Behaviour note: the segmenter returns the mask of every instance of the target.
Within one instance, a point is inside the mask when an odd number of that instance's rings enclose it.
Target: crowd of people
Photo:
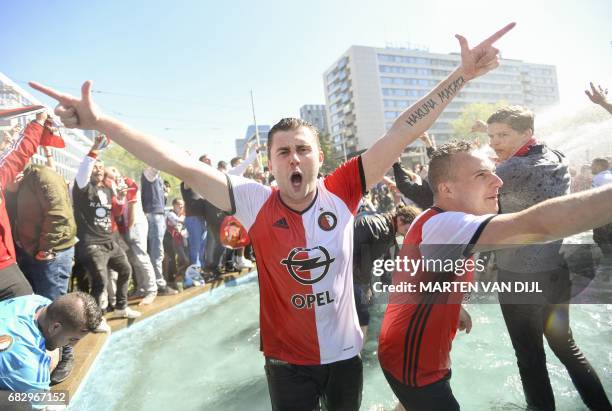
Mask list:
[[[556,279],[544,282],[555,299],[520,305],[500,293],[502,312],[515,353],[527,404],[535,410],[554,410],[555,402],[546,366],[543,338],[566,368],[584,403],[593,410],[612,410],[600,379],[574,341],[569,321],[568,269],[559,256],[560,239],[596,227],[594,238],[606,255],[612,241],[612,175],[607,159],[596,158],[591,166],[593,188],[570,195],[571,177],[565,156],[536,138],[533,113],[520,106],[503,107],[474,127],[488,134],[495,158],[469,141],[454,141],[438,147],[426,131],[467,82],[496,68],[498,51],[492,44],[515,25],[511,23],[472,49],[460,35],[461,65],[422,99],[399,116],[387,133],[362,154],[350,159],[327,176],[318,175],[323,159],[316,128],[301,119],[283,118],[268,133],[268,169],[257,164],[259,147],[215,168],[207,154],[196,159],[164,141],[139,132],[100,112],[90,98],[91,82],[85,82],[79,99],[33,82],[32,87],[59,101],[55,111],[64,125],[101,132],[80,167],[71,189],[47,166],[29,166],[20,178],[16,178],[38,146],[47,115],[42,113],[2,155],[2,193],[0,260],[0,318],[10,318],[9,325],[0,325],[0,366],[9,379],[0,379],[0,389],[16,391],[44,387],[54,360],[43,351],[61,348],[60,361],[71,358],[71,345],[88,332],[109,329],[100,314],[111,306],[118,317],[135,318],[141,314],[126,305],[131,281],[141,304],[150,304],[157,296],[177,293],[171,285],[217,279],[224,269],[251,268],[256,258],[259,279],[261,342],[272,409],[313,410],[322,402],[328,409],[359,410],[364,371],[360,356],[369,320],[368,307],[372,300],[372,272],[376,260],[397,256],[413,259],[471,259],[475,254],[494,251],[500,280],[519,281],[529,278]],[[471,318],[462,303],[463,294],[391,294],[380,332],[378,354],[382,370],[392,390],[406,410],[459,410],[459,405],[451,390],[450,349],[457,330],[471,331]],[[98,155],[107,143],[106,135],[148,164],[138,184],[100,161]],[[388,281],[397,284],[431,281],[471,282],[475,274],[396,269]],[[426,146],[430,163],[408,170],[397,160],[406,147],[420,138]],[[26,355],[11,347],[16,337],[33,340],[30,373],[12,368],[9,355]],[[180,178],[182,198],[167,199],[159,169]],[[605,91],[592,85],[588,98],[612,113]],[[71,273],[79,279],[79,292],[67,293]],[[550,326],[550,316],[565,319]],[[243,232],[253,242],[248,248]],[[404,237],[400,250],[396,237]]]
[[[23,298],[20,303],[28,309],[37,309],[68,294],[72,305],[80,299],[88,330],[94,332],[110,332],[110,327],[101,314],[111,311],[113,317],[133,319],[140,316],[140,312],[128,306],[128,298],[137,299],[139,306],[152,304],[158,296],[176,295],[180,289],[216,280],[222,273],[254,268],[251,246],[235,247],[218,233],[227,215],[181,183],[182,198],[168,199],[169,187],[158,171],[150,167],[143,169],[139,184],[114,167],[105,165],[99,158],[100,152],[110,143],[106,135],[98,135],[81,163],[73,181],[66,181],[55,168],[52,150],[61,150],[43,145],[43,134],[55,132],[48,121],[48,113],[43,111],[23,130],[13,129],[9,135],[3,135],[2,167],[3,255],[0,294],[0,316],[14,309],[15,297],[33,294],[41,298]],[[45,372],[29,373],[38,379],[31,383],[3,380],[1,389],[21,390],[44,387],[64,381],[69,375],[74,363],[72,343],[62,345],[55,361],[42,363]],[[231,159],[231,168],[223,171],[233,175],[248,175],[255,179],[270,180],[267,172],[260,172],[258,157],[259,148],[249,142],[244,156]],[[46,158],[45,164],[27,163],[39,147]],[[7,359],[0,365],[0,369],[18,376],[13,363]],[[32,351],[30,355],[36,358],[40,352]],[[205,155],[199,158],[206,163],[209,158]]]

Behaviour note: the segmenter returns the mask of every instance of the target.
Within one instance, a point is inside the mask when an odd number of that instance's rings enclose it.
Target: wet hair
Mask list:
[[[429,165],[428,176],[428,182],[434,194],[437,194],[438,186],[441,182],[449,180],[452,174],[452,157],[458,153],[468,153],[475,150],[477,148],[472,142],[464,140],[452,140],[433,151]]]
[[[497,123],[501,123],[509,125],[514,130],[521,133],[529,130],[534,131],[534,113],[524,107],[518,106],[506,106],[495,111],[487,120],[487,124]]]
[[[50,321],[59,322],[74,329],[83,330],[85,329],[92,332],[98,327],[102,320],[102,312],[93,297],[89,294],[79,291],[61,296],[48,306],[47,311]]]
[[[268,158],[271,158],[271,149],[273,144],[273,140],[274,134],[280,131],[290,131],[297,130],[302,127],[309,129],[315,137],[318,146],[320,148],[319,133],[316,127],[309,122],[298,118],[283,118],[277,123],[272,127],[268,133],[267,146],[267,152]]]
[[[422,213],[422,210],[418,207],[410,205],[402,205],[397,206],[395,212],[391,214],[393,218],[399,217],[406,223],[411,224],[418,215]]]

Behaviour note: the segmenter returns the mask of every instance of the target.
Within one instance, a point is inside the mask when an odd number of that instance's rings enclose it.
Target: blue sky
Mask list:
[[[609,0],[571,1],[441,1],[282,1],[235,2],[201,1],[14,1],[3,0],[0,4],[3,23],[0,27],[0,71],[25,87],[24,81],[35,80],[68,92],[77,93],[82,82],[88,79],[94,80],[95,99],[105,111],[138,128],[171,140],[196,153],[211,152],[214,161],[234,156],[234,138],[242,138],[252,119],[249,90],[253,89],[259,124],[270,124],[285,116],[297,116],[300,105],[324,103],[322,73],[351,45],[384,46],[389,43],[410,43],[428,46],[431,52],[458,52],[454,33],[462,33],[473,45],[508,22],[517,21],[517,27],[498,43],[504,57],[557,65],[562,104],[571,106],[585,104],[583,90],[590,79],[612,86],[612,4]],[[44,102],[50,102],[35,92]]]

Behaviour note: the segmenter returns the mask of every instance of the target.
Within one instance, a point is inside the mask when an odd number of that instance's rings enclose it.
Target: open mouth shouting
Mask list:
[[[301,172],[296,170],[291,173],[290,178],[291,185],[293,189],[297,191],[298,190],[302,187],[303,177],[302,173]]]

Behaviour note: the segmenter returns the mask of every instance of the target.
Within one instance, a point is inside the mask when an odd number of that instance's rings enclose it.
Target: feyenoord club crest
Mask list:
[[[0,335],[0,352],[8,350],[11,346],[13,342],[13,338],[9,335]]]
[[[337,218],[333,213],[329,212],[324,212],[319,216],[318,220],[318,224],[321,229],[325,231],[330,231],[334,229],[336,227],[337,223]]]

